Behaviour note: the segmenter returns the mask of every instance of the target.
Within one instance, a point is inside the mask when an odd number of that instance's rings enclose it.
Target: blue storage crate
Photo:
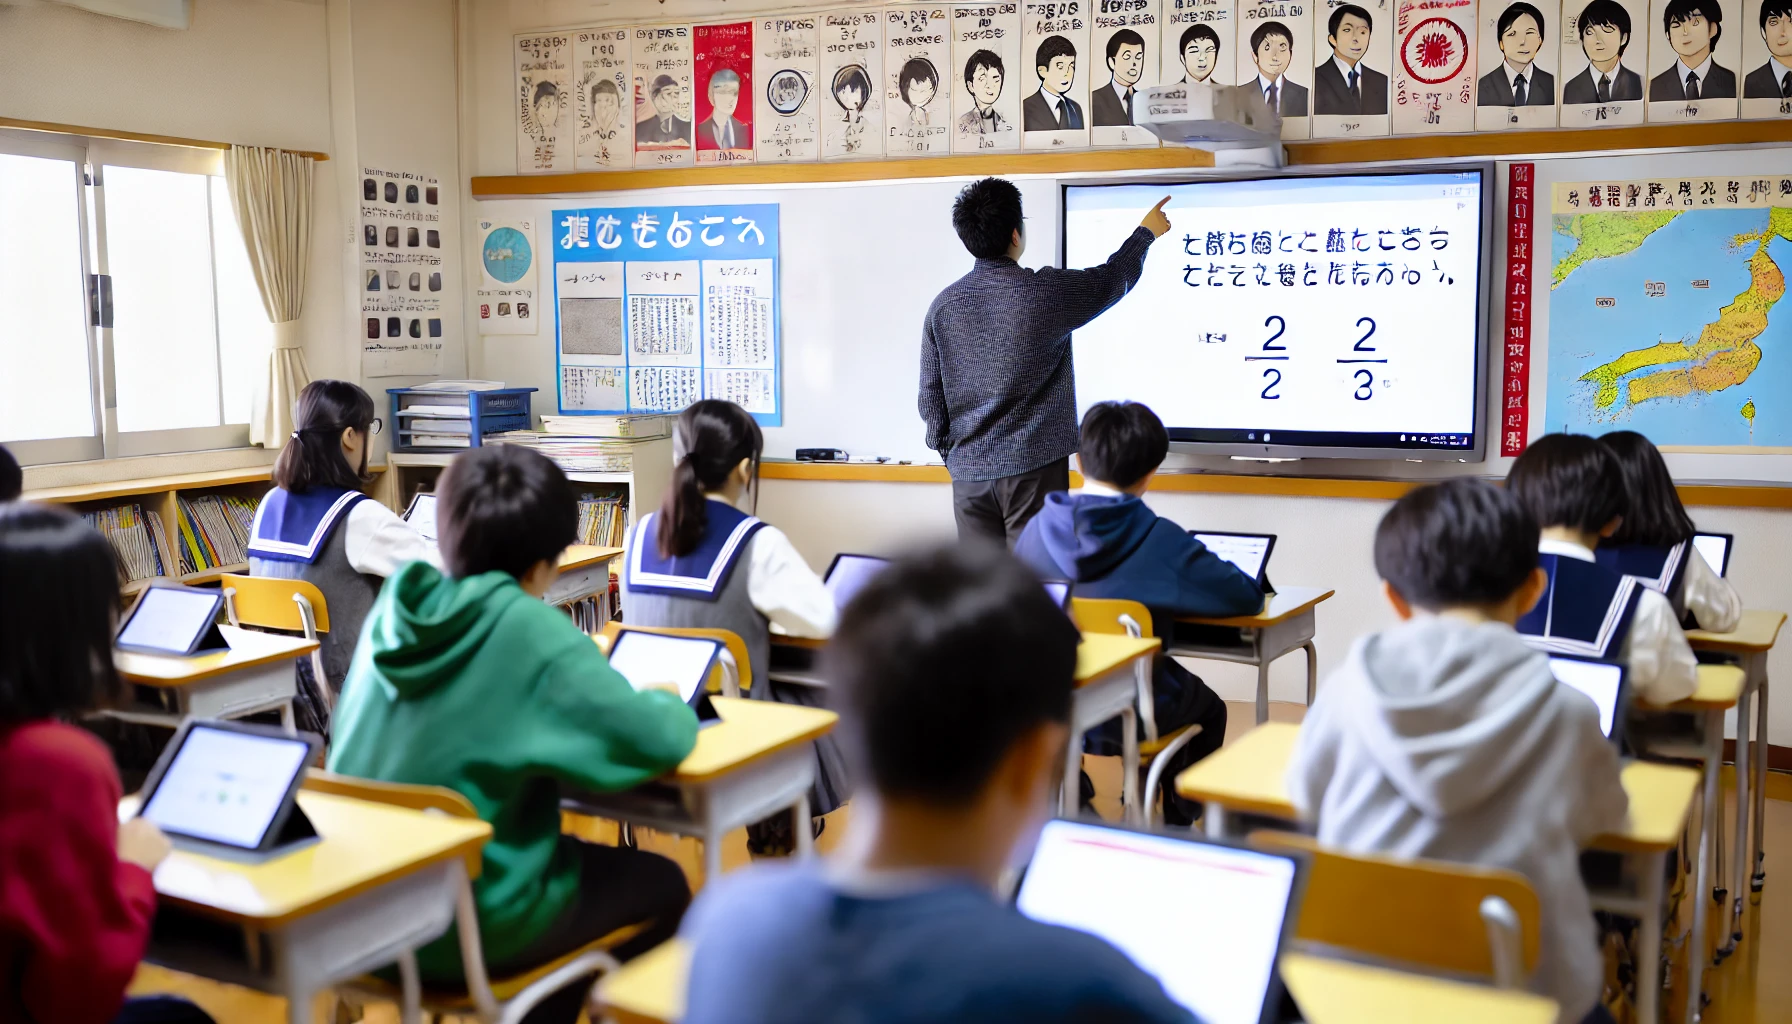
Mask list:
[[[514,430],[526,430],[532,427],[531,395],[537,388],[505,388],[481,391],[445,391],[420,388],[388,388],[391,406],[392,449],[399,452],[448,451],[482,446],[484,436]],[[466,443],[412,443],[416,434],[466,437]],[[418,408],[438,410],[447,415],[417,415]]]

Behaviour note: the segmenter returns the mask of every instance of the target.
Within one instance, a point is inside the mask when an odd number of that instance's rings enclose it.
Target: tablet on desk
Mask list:
[[[1043,581],[1045,589],[1055,604],[1068,613],[1071,590],[1072,585],[1070,581],[1049,579]]]
[[[436,494],[429,492],[419,492],[414,496],[403,517],[417,532],[433,542],[437,540],[436,523]]]
[[[1205,531],[1189,531],[1192,536],[1220,558],[1233,564],[1267,590],[1267,565],[1276,541],[1276,535]]]
[[[638,691],[654,685],[671,684],[677,687],[680,697],[698,711],[700,722],[705,724],[721,720],[709,699],[704,687],[723,648],[721,641],[704,637],[671,636],[643,631],[625,629],[618,633],[608,655],[609,663]]]
[[[135,652],[168,655],[190,655],[206,650],[226,649],[228,645],[215,624],[223,603],[222,592],[175,585],[158,585],[145,588],[119,630],[115,642],[119,649]]]
[[[1578,691],[1591,699],[1598,709],[1602,733],[1608,738],[1616,742],[1622,729],[1625,697],[1627,696],[1625,666],[1610,662],[1560,655],[1550,655],[1549,660],[1552,673],[1557,681]]]
[[[1278,955],[1292,934],[1303,873],[1300,861],[1288,854],[1256,851],[1196,838],[1169,837],[1108,825],[1054,819],[1046,824],[1016,894],[1017,909],[1031,919],[1089,932],[1111,943],[1162,984],[1169,997],[1208,1024],[1267,1024],[1276,1019],[1279,1003]]]
[[[843,609],[853,596],[884,568],[889,564],[887,559],[862,554],[840,553],[835,556],[824,578],[824,585],[834,599],[837,608]]]
[[[320,738],[307,734],[289,734],[278,729],[242,723],[189,719],[178,729],[146,780],[139,815],[155,823],[176,845],[202,853],[249,859],[282,851],[317,835],[295,803],[305,768],[323,748]]]
[[[1692,539],[1692,544],[1709,566],[1721,576],[1727,576],[1727,566],[1734,539],[1733,534],[1697,532]]]

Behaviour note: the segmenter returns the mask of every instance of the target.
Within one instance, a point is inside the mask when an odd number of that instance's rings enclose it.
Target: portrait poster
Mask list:
[[[753,95],[756,157],[759,162],[812,162],[820,157],[818,111],[821,99],[816,90],[819,44],[816,14],[759,17],[754,36],[754,80],[760,84]]]
[[[1562,81],[1559,75],[1562,32],[1560,0],[1483,0],[1478,16],[1476,108],[1475,125],[1477,132],[1550,128],[1557,126],[1557,109]]]
[[[819,18],[820,54],[818,86],[826,92],[816,100],[822,131],[822,159],[875,159],[884,156],[884,120],[887,104],[882,84],[884,63],[883,44],[883,10],[876,8],[824,12]]]
[[[694,162],[693,139],[693,109],[692,28],[688,25],[667,25],[634,28],[630,55],[634,69],[634,139],[637,168],[689,166]]]
[[[1653,122],[1697,121],[1731,119],[1737,117],[1743,68],[1742,51],[1744,34],[1758,27],[1743,24],[1741,0],[1651,0],[1647,33],[1649,37],[1647,120]]]
[[[539,307],[536,296],[535,224],[532,218],[501,219],[483,218],[476,222],[480,248],[479,282],[474,290],[481,335],[533,335],[538,333]]]
[[[889,157],[948,153],[951,145],[951,72],[950,17],[944,4],[885,7],[885,82],[886,153]]]
[[[1390,133],[1391,80],[1397,31],[1393,0],[1320,0],[1314,6],[1312,18],[1313,54],[1311,69],[1311,133],[1313,138],[1383,136]]]
[[[1238,62],[1235,52],[1238,44],[1235,0],[1164,0],[1160,55],[1162,60],[1161,80],[1164,85],[1199,82],[1214,86],[1236,84]]]
[[[1310,137],[1310,91],[1313,45],[1310,21],[1311,4],[1304,0],[1281,0],[1277,2],[1240,3],[1237,9],[1237,83],[1253,88],[1252,102],[1261,102],[1265,108],[1280,112],[1283,140],[1303,140]]]
[[[1744,0],[1742,22],[1733,28],[1742,38],[1743,66],[1745,70],[1739,116],[1754,119],[1792,116],[1792,0]]]
[[[1089,39],[1088,0],[1023,0],[1021,54],[1024,67],[1014,70],[1014,86],[1024,93],[1021,105],[1023,148],[1087,147],[1090,141],[1088,111]]]
[[[698,25],[693,28],[694,106],[696,116],[695,135],[696,160],[698,164],[713,163],[753,162],[755,154],[754,127],[753,22]]]
[[[515,108],[517,112],[517,173],[569,172],[574,166],[570,132],[564,125],[570,76],[569,72],[571,37],[566,32],[515,36]]]
[[[952,152],[975,152],[1019,149],[1020,143],[1020,93],[1022,85],[1020,48],[1021,36],[1019,2],[997,2],[955,5],[951,9],[952,59],[950,91],[953,122]]]
[[[578,170],[630,169],[633,162],[633,134],[632,67],[630,59],[630,29],[624,28],[578,30],[573,33],[573,57],[575,129],[575,162]]]
[[[1416,134],[1470,132],[1475,128],[1476,0],[1395,0],[1395,59],[1392,84],[1391,131],[1396,134]]]
[[[446,321],[443,311],[445,257],[456,241],[445,237],[439,178],[421,173],[363,168],[360,206],[361,250],[362,375],[370,377],[434,374],[440,371]]]
[[[1650,40],[1647,0],[1562,0],[1559,67],[1562,79],[1558,126],[1565,128],[1583,128],[1642,123],[1645,115],[1644,91]]]
[[[1156,134],[1134,123],[1136,115],[1144,112],[1135,108],[1144,101],[1135,94],[1160,81],[1159,52],[1161,29],[1161,9],[1159,0],[1092,0],[1090,49],[1093,65],[1088,79],[1090,92],[1091,144],[1098,147],[1154,147],[1160,144]]]

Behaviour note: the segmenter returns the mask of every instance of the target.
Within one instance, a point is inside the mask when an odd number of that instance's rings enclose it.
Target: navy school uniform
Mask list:
[[[1550,553],[1541,553],[1538,560],[1548,577],[1547,590],[1535,607],[1517,622],[1516,627],[1530,645],[1545,652],[1617,660],[1634,618],[1643,587],[1639,581],[1603,564]]]
[[[1599,565],[1636,579],[1644,585],[1668,598],[1676,617],[1684,617],[1687,610],[1684,597],[1684,584],[1691,544],[1688,540],[1669,546],[1638,544],[1602,545],[1593,552]]]

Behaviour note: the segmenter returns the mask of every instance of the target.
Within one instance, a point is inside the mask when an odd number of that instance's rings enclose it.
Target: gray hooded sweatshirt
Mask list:
[[[1320,842],[1348,850],[1507,868],[1525,875],[1539,895],[1542,915],[1540,960],[1531,988],[1559,1001],[1562,1021],[1576,1022],[1592,1009],[1601,992],[1603,968],[1588,894],[1579,873],[1578,853],[1593,837],[1622,828],[1628,809],[1617,752],[1602,734],[1592,700],[1553,679],[1546,656],[1529,648],[1512,628],[1498,623],[1475,624],[1447,617],[1422,617],[1357,640],[1344,664],[1327,678],[1305,719],[1286,782],[1303,821],[1316,822]]]

